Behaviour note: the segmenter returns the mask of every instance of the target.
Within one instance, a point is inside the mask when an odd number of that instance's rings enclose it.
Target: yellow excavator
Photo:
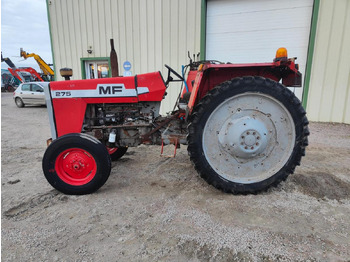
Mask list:
[[[35,59],[43,73],[44,78],[48,78],[44,80],[50,81],[54,80],[54,72],[50,66],[50,65],[45,62],[40,56],[34,53],[28,53],[21,48],[20,51],[20,56],[27,60],[28,57],[32,57]]]

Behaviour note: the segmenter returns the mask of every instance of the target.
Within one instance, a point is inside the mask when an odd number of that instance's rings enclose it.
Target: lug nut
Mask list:
[[[250,135],[250,132],[248,130],[247,135]]]
[[[259,138],[261,137],[257,136],[257,140],[261,139]]]
[[[248,149],[247,145],[246,147],[245,145],[245,149]]]
[[[253,135],[257,134],[255,133],[257,132],[253,132]]]
[[[259,144],[260,143],[256,143],[257,147]]]
[[[251,147],[252,151],[254,148],[255,147]]]

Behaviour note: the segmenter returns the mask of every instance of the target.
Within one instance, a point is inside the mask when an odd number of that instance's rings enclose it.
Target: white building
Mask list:
[[[318,121],[350,123],[350,34],[350,1],[344,0],[203,0],[47,0],[47,4],[55,72],[65,66],[73,69],[73,79],[110,76],[110,39],[114,38],[115,46],[119,60],[119,71],[124,72],[123,63],[128,60],[131,64],[131,74],[137,74],[155,71],[161,71],[165,74],[164,64],[168,64],[180,73],[181,66],[188,63],[187,51],[194,55],[200,52],[200,59],[213,59],[225,62],[271,62],[278,47],[286,47],[290,57],[296,57],[303,75],[303,88],[296,88],[295,93],[303,102],[310,120]],[[168,94],[162,106],[162,113],[172,110],[179,91],[179,85],[172,84],[167,90]]]

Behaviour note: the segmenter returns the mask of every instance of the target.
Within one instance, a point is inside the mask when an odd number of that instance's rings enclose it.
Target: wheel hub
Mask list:
[[[253,133],[257,133],[251,130],[250,131],[244,132],[242,135],[242,140],[241,145],[243,146],[244,144],[249,147],[254,147],[255,143],[256,145],[257,139],[254,135],[252,135],[248,134],[251,132]],[[247,136],[244,136],[245,135]]]
[[[67,154],[63,161],[64,162],[66,171],[78,177],[79,176],[82,174],[86,174],[88,171],[88,173],[92,170],[88,169],[89,164],[86,162],[89,161],[89,160],[85,154],[83,153],[76,153],[72,154]]]
[[[56,168],[58,176],[65,182],[74,185],[80,185],[88,183],[94,176],[96,172],[96,163],[94,159],[90,154],[85,151],[81,149],[73,148],[74,149],[69,149],[63,152],[58,156],[56,164]]]
[[[208,118],[204,127],[202,140],[204,156],[214,171],[226,180],[241,183],[254,183],[265,180],[270,177],[283,167],[288,160],[295,144],[295,129],[293,118],[283,104],[273,97],[256,92],[246,92],[224,100],[224,101],[215,108]]]
[[[234,120],[230,119],[227,120],[221,129],[218,136],[219,142],[226,152],[227,152],[236,158],[249,158],[257,156],[265,150],[268,143],[267,129],[263,122],[259,120],[249,116],[245,116]]]

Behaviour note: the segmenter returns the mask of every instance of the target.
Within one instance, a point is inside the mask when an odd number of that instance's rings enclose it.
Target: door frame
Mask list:
[[[44,90],[43,86],[39,85],[41,84],[31,83],[30,89],[31,91],[32,96],[33,94],[33,103],[38,104],[45,104],[45,97]],[[42,90],[42,92],[38,92],[33,90],[33,86],[35,85],[39,86]]]
[[[20,93],[21,97],[22,100],[24,104],[29,103],[30,105],[31,101],[30,97],[31,95],[31,83],[23,83],[21,87]],[[29,90],[24,91],[23,89],[23,85],[29,85]]]
[[[112,77],[111,72],[111,67],[110,58],[108,57],[89,57],[87,58],[80,58],[81,63],[81,67],[82,79],[86,79],[86,73],[85,62],[90,61],[95,61],[108,60],[109,69],[108,76],[111,77]]]

